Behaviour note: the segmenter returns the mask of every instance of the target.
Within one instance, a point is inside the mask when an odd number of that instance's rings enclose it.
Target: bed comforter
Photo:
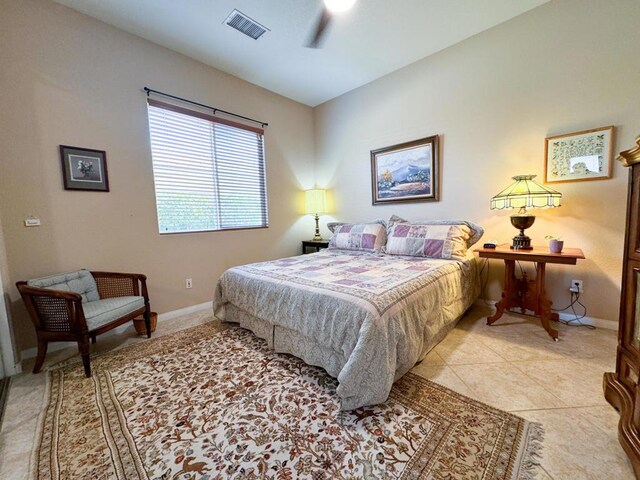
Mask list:
[[[477,268],[472,254],[460,261],[385,255],[342,250],[325,250],[318,253],[235,267],[226,271],[219,280],[215,291],[214,312],[219,318],[224,318],[224,306],[228,303],[275,326],[285,327],[313,340],[324,348],[329,348],[341,358],[342,369],[336,374],[342,411],[383,402],[387,399],[393,383],[410,369],[454,327],[456,322],[478,295]]]

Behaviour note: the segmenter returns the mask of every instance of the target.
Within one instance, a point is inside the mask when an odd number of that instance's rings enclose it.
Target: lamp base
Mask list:
[[[323,240],[320,234],[319,225],[319,214],[316,213],[314,219],[315,217],[315,234],[313,238],[313,241],[321,241]]]
[[[531,240],[529,236],[524,235],[524,231],[521,231],[521,233],[513,238],[513,242],[510,248],[514,250],[533,250],[533,247],[531,245]]]
[[[511,222],[513,226],[520,230],[519,235],[513,237],[513,242],[510,248],[514,250],[532,250],[531,241],[530,237],[524,234],[524,230],[532,226],[535,221],[535,216],[524,213],[519,213],[510,217]]]

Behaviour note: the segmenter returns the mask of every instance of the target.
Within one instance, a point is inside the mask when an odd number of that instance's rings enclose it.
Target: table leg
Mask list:
[[[543,327],[552,338],[556,341],[558,341],[558,331],[551,327],[550,323],[550,319],[557,319],[558,315],[551,311],[552,302],[547,298],[545,288],[545,268],[546,264],[542,262],[536,263],[536,294],[538,302],[538,311],[535,313],[539,314],[541,321]]]
[[[511,260],[505,260],[505,272],[504,289],[501,300],[496,305],[496,312],[493,316],[487,317],[487,325],[491,325],[501,317],[506,309],[511,308],[512,304],[512,300],[515,290],[516,285],[515,270],[515,261]]]
[[[505,260],[505,270],[504,289],[501,300],[496,304],[496,312],[494,315],[487,317],[487,325],[491,325],[503,316],[505,310],[515,307],[519,307],[524,311],[525,308],[533,311],[540,318],[542,326],[552,338],[556,341],[558,340],[558,331],[551,327],[550,320],[558,320],[558,314],[551,310],[552,302],[547,298],[545,288],[545,271],[546,263],[542,262],[536,263],[536,278],[532,281],[527,280],[526,277],[520,281],[516,278],[515,271],[515,260]]]

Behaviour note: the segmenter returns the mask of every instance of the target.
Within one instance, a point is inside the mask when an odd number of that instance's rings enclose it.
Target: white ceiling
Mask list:
[[[321,10],[323,0],[54,0],[69,7],[287,97],[311,106],[315,106],[474,35],[547,2],[549,0],[359,0],[352,10],[338,17],[330,26],[321,49],[309,49],[304,46]],[[223,23],[234,7],[271,30],[258,40],[253,40]]]

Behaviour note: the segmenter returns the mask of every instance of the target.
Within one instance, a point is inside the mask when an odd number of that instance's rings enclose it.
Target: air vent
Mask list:
[[[256,40],[269,30],[244,14],[234,9],[224,22],[227,25]]]

